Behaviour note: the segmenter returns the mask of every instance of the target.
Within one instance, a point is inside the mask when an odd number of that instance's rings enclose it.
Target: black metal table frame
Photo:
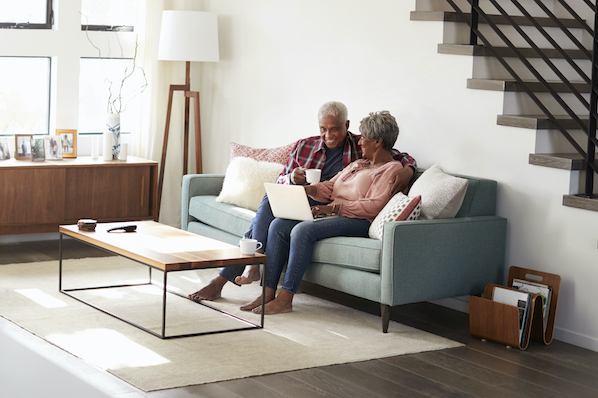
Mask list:
[[[166,313],[167,293],[172,294],[193,301],[187,297],[177,292],[168,290],[167,281],[168,272],[175,272],[196,270],[206,268],[199,268],[175,270],[168,271],[157,268],[132,258],[92,244],[60,232],[59,239],[59,291],[64,294],[74,299],[133,326],[162,339],[170,339],[222,333],[254,329],[262,329],[264,326],[264,310],[261,314],[261,323],[258,324],[231,313],[207,304],[203,301],[196,303],[217,311],[250,325],[245,327],[213,331],[183,334],[166,336]],[[132,260],[149,268],[149,282],[145,283],[78,288],[66,289],[62,288],[63,258],[62,245],[63,235],[67,235],[71,238],[116,255]],[[152,282],[152,268],[163,272],[162,319],[162,330],[161,334],[135,323],[93,304],[70,293],[78,291],[141,286],[145,286],[149,285],[160,286]],[[263,270],[261,283],[262,285],[262,310],[265,305],[265,285],[264,281],[265,269]]]

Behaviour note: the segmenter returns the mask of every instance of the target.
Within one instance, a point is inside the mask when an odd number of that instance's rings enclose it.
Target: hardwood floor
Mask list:
[[[29,333],[0,317],[0,327],[39,353],[109,396],[121,398],[249,397],[368,397],[598,397],[598,353],[557,341],[548,346],[532,341],[525,352],[470,337],[468,330],[468,315],[430,303],[417,303],[394,308],[391,317],[395,321],[463,343],[464,347],[355,363],[317,368],[147,393],[140,391],[121,380],[86,363]],[[0,264],[19,263],[54,260],[58,258],[58,241],[41,241],[9,244],[0,244]],[[304,284],[302,291],[379,315],[378,304],[341,294],[313,285]],[[100,256],[105,252],[68,239],[69,251],[72,257]],[[54,397],[49,390],[44,397]],[[24,374],[24,382],[30,378]]]

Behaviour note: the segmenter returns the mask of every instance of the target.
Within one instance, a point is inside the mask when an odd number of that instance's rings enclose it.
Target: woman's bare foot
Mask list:
[[[242,275],[235,278],[235,283],[241,285],[246,284],[250,284],[254,281],[260,280],[260,274],[259,265],[253,265],[249,266],[246,266]]]
[[[262,305],[262,296],[260,295],[259,297],[248,303],[240,307],[241,310],[246,311],[250,311]],[[267,303],[273,300],[275,296],[275,290],[267,287],[266,286],[265,303]]]
[[[194,293],[188,295],[188,298],[194,301],[198,302],[204,300],[208,301],[212,301],[221,298],[221,293],[223,286],[229,281],[223,277],[219,275],[213,279],[204,287],[198,291]]]
[[[274,300],[266,301],[264,308],[264,315],[270,315],[291,312],[292,310],[292,302],[294,295],[293,293],[283,290]],[[252,310],[253,313],[260,314],[262,313],[262,309],[261,305]]]

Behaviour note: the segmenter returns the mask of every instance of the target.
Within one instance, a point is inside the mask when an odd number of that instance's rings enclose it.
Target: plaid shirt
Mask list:
[[[277,179],[275,183],[284,184],[291,184],[291,174],[295,168],[300,167],[322,169],[326,160],[325,148],[320,135],[298,140],[292,149],[288,160],[282,172]],[[361,149],[358,143],[360,136],[347,131],[343,154],[343,168],[353,161],[361,158],[362,154]],[[406,153],[401,153],[393,148],[392,153],[393,158],[401,162],[404,167],[411,166],[417,172],[417,165],[415,160]]]

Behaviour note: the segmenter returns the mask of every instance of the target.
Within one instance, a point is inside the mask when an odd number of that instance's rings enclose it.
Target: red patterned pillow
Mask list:
[[[419,218],[421,210],[421,195],[414,197],[409,197],[400,192],[395,194],[376,217],[372,223],[369,230],[369,236],[372,238],[382,240],[385,223],[395,221],[417,220]]]
[[[236,157],[247,157],[259,161],[273,162],[275,163],[286,164],[292,149],[295,143],[293,143],[283,146],[275,148],[270,148],[258,149],[232,142],[230,143],[231,153],[231,160]]]

